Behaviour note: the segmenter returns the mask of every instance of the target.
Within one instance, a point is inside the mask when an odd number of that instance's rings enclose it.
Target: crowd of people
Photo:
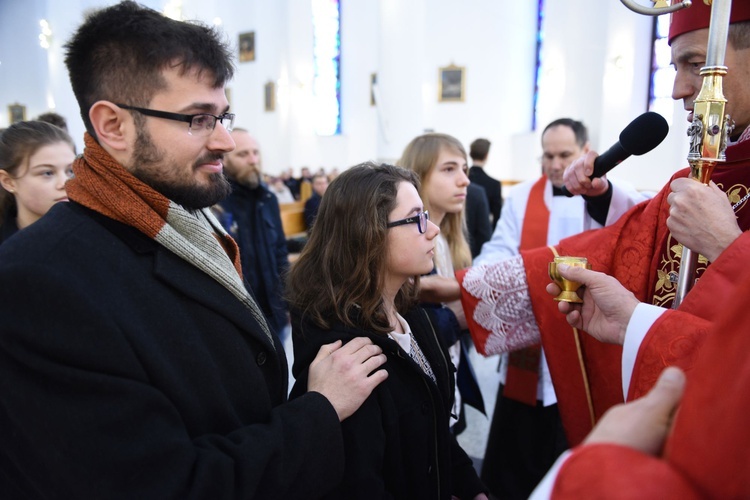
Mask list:
[[[541,176],[506,190],[484,170],[492,143],[480,137],[467,150],[455,136],[428,132],[409,141],[395,165],[367,162],[342,170],[264,173],[260,145],[250,131],[236,126],[224,90],[233,75],[232,52],[215,26],[175,20],[128,0],[91,13],[66,44],[66,64],[85,127],[84,151],[78,156],[64,118],[51,112],[0,131],[0,473],[0,490],[6,498],[439,498],[443,499],[632,497],[739,498],[750,495],[745,457],[750,438],[742,419],[748,409],[744,287],[750,280],[746,263],[750,210],[745,210],[750,153],[750,3],[732,3],[724,87],[733,123],[726,157],[706,186],[681,169],[653,199],[626,183],[591,176],[596,158],[583,122],[565,117],[550,122],[541,133]],[[709,6],[698,4],[673,15],[669,36],[676,72],[673,95],[692,113],[701,85],[708,38]],[[456,439],[466,427],[466,404],[487,414],[469,354],[474,347],[485,356],[499,355],[499,386],[481,471]],[[547,263],[561,255],[587,257],[592,269],[558,265],[561,276],[582,284],[579,303],[553,301],[562,289],[549,279]],[[297,259],[291,259],[279,207],[302,202],[308,234]],[[700,254],[695,286],[675,308],[675,279],[683,246]],[[285,346],[293,347],[292,388]]]

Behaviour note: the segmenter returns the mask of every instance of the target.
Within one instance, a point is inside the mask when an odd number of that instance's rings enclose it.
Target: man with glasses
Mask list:
[[[509,192],[502,209],[502,214],[490,241],[485,244],[473,265],[491,264],[517,256],[521,250],[555,244],[562,238],[611,223],[631,207],[646,198],[626,183],[612,183],[604,177],[595,181],[598,192],[588,198],[563,196],[563,174],[568,166],[589,150],[588,131],[582,122],[568,118],[562,118],[549,123],[542,133],[542,177],[513,186]],[[500,382],[482,469],[482,480],[498,498],[527,498],[558,456],[568,448],[558,409],[556,396],[544,354],[539,345],[508,354],[502,354],[500,361]]]
[[[323,346],[309,369],[308,394],[287,403],[288,370],[282,346],[270,330],[257,303],[243,284],[238,248],[207,208],[228,195],[230,187],[222,172],[224,155],[234,148],[224,84],[232,77],[231,53],[214,30],[203,25],[174,21],[130,1],[91,14],[66,46],[66,62],[87,130],[84,155],[74,163],[75,180],[68,185],[69,201],[3,246],[0,255],[0,315],[0,489],[7,498],[306,498],[323,496],[340,481],[345,465],[340,421],[352,414],[387,374],[379,368],[385,360],[380,349],[364,338]]]

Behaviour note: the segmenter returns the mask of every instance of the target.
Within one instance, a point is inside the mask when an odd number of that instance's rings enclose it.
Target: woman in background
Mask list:
[[[58,201],[67,201],[65,182],[72,177],[72,164],[75,157],[73,141],[64,130],[48,123],[39,121],[24,121],[15,123],[3,131],[0,137],[0,214],[0,245],[17,231],[34,223],[46,213]]]
[[[290,396],[294,397],[306,391],[308,367],[321,346],[340,339],[345,342],[364,335],[381,347],[388,358],[384,366],[389,374],[355,414],[341,423],[346,460],[344,480],[329,498],[351,499],[390,498],[416,499],[487,498],[471,462],[448,429],[453,390],[453,368],[428,313],[416,306],[419,276],[432,271],[435,240],[441,230],[430,221],[419,197],[417,176],[411,171],[388,165],[362,164],[346,170],[332,182],[323,198],[310,239],[289,273],[287,290],[292,316],[295,385]]]
[[[421,183],[420,196],[431,216],[431,220],[440,227],[441,233],[436,239],[435,258],[435,275],[454,279],[454,271],[471,266],[471,251],[465,235],[464,209],[469,181],[466,151],[460,141],[450,135],[438,133],[429,133],[417,137],[408,144],[398,164],[417,173]],[[484,404],[480,389],[474,377],[466,350],[460,339],[465,335],[469,339],[465,316],[459,300],[442,304],[434,304],[441,334],[449,347],[452,362],[457,368],[458,383],[451,424],[455,424],[454,432],[459,433],[465,428],[465,417],[462,411],[464,401],[484,413]]]

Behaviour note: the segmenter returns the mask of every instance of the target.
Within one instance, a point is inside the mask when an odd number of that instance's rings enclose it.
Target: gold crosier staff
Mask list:
[[[731,0],[703,0],[706,5],[711,5],[711,10],[706,62],[700,73],[703,78],[702,86],[694,105],[693,120],[688,129],[690,140],[690,149],[687,157],[690,167],[690,178],[705,184],[709,183],[713,171],[717,163],[726,160],[725,154],[728,136],[733,127],[733,123],[725,112],[727,101],[723,94],[723,78],[728,69],[724,64],[728,33],[731,7]],[[695,283],[695,273],[699,255],[683,245],[676,290],[672,307],[677,308]],[[667,6],[667,0],[654,1],[654,8],[648,9],[633,3],[633,0],[620,0],[630,9],[643,14],[657,15],[690,6],[691,2],[687,0],[671,6]]]

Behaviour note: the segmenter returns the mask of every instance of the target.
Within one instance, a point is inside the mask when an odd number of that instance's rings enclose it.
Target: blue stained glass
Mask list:
[[[656,34],[657,38],[666,38],[668,35],[670,23],[670,15],[660,15],[662,16],[657,16],[656,21]]]
[[[653,31],[652,58],[652,66],[650,74],[650,80],[648,102],[648,109],[662,115],[671,125],[674,106],[671,96],[675,75],[675,71],[671,64],[671,50],[667,41],[670,18],[667,14],[655,17]]]
[[[340,59],[341,54],[340,17],[340,4],[338,0],[312,0],[313,26],[313,58],[314,72],[313,91],[315,102],[314,108],[316,132],[320,135],[337,135],[341,133]]]
[[[544,0],[538,0],[537,21],[536,54],[536,63],[534,79],[534,90],[532,102],[532,131],[536,130],[538,118],[539,83],[541,78],[542,58],[542,51],[544,36],[543,30],[544,6]]]

